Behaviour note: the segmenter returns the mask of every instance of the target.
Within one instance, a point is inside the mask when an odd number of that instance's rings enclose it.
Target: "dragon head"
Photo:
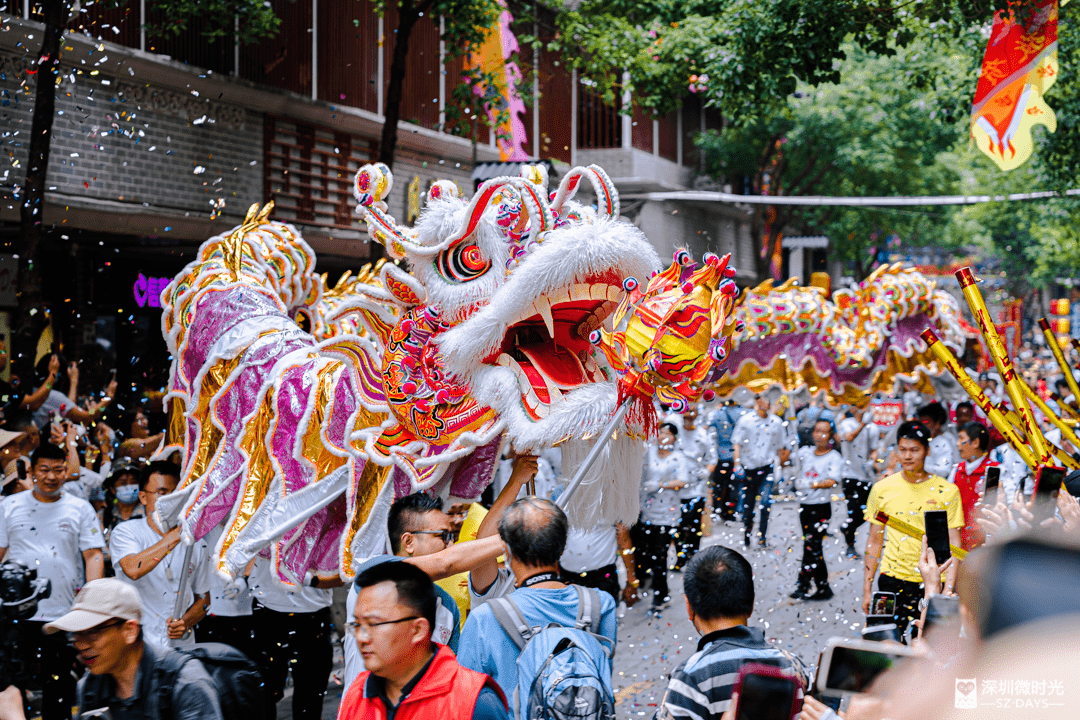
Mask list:
[[[429,339],[444,375],[497,414],[516,450],[539,449],[573,436],[597,431],[615,407],[616,383],[602,352],[589,341],[591,333],[605,326],[625,295],[623,279],[650,276],[660,263],[647,238],[634,226],[618,220],[618,195],[603,170],[595,166],[569,171],[557,191],[548,196],[546,174],[540,166],[525,166],[521,177],[502,177],[485,182],[470,201],[461,199],[454,184],[442,180],[432,185],[426,206],[413,230],[398,227],[381,203],[393,182],[384,165],[361,168],[355,186],[372,238],[383,244],[392,258],[407,262],[411,275],[423,289],[409,291],[424,308],[426,318],[437,318]],[[596,210],[572,201],[582,178],[591,181],[599,201]]]

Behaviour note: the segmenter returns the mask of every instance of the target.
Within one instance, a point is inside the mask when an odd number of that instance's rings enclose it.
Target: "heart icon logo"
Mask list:
[[[956,690],[964,695],[968,695],[975,691],[975,682],[968,680],[970,681],[958,681],[956,684]]]

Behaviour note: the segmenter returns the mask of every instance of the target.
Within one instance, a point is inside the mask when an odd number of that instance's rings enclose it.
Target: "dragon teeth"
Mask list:
[[[536,307],[549,333],[549,337],[554,338],[555,329],[551,306],[551,304],[546,298],[542,298],[536,302]]]

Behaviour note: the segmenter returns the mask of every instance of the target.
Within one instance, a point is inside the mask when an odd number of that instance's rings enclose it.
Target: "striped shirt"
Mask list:
[[[672,673],[664,699],[655,716],[655,720],[670,720],[686,718],[692,720],[719,720],[730,704],[732,692],[741,666],[747,663],[761,663],[793,670],[805,688],[807,674],[800,660],[795,656],[771,645],[765,638],[761,629],[741,625],[710,633],[699,640],[698,651]],[[802,697],[801,687],[797,696]]]

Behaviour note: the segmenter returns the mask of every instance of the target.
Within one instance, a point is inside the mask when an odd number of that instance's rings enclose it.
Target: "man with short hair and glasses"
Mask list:
[[[449,516],[445,513],[441,499],[427,493],[415,493],[397,499],[392,505],[388,514],[387,527],[392,555],[382,555],[369,558],[360,564],[357,570],[358,575],[378,565],[394,562],[404,562],[420,568],[433,580],[440,580],[494,561],[501,552],[502,544],[497,536],[457,544]],[[455,600],[444,590],[436,585],[436,614],[431,630],[432,640],[457,652],[460,633],[460,611]],[[489,513],[496,522],[503,508],[517,495],[524,483],[536,470],[536,460],[531,456],[522,456],[515,461],[514,473]],[[348,692],[351,683],[365,669],[364,660],[355,643],[347,636],[343,641],[345,665],[344,692]],[[356,606],[359,589],[354,585],[350,589],[346,604],[346,613],[351,616]]]
[[[141,625],[141,599],[136,589],[118,577],[90,581],[77,596],[70,612],[43,627],[47,634],[66,632],[80,661],[89,670],[78,686],[79,720],[95,710],[106,709],[111,720],[135,720],[167,718],[174,720],[222,720],[216,687],[202,664],[196,659],[185,660],[169,689],[171,711],[167,715],[161,706],[162,688],[157,685],[159,664],[173,651],[156,647],[144,640]]]
[[[35,450],[31,458],[32,490],[8,497],[0,505],[0,560],[8,559],[36,569],[39,576],[51,580],[51,596],[41,600],[33,617],[18,623],[18,646],[25,661],[25,676],[16,679],[19,688],[40,687],[43,691],[42,717],[46,720],[70,717],[76,689],[71,670],[74,663],[74,654],[62,637],[51,638],[42,634],[43,625],[64,615],[72,605],[78,588],[86,581],[102,578],[104,565],[103,555],[104,539],[96,513],[88,502],[65,492],[63,488],[67,473],[65,452],[55,445],[45,444]]]
[[[355,582],[358,595],[352,622],[347,625],[367,668],[345,694],[339,712],[339,720],[410,720],[414,718],[445,718],[481,720],[507,720],[509,716],[505,697],[491,677],[460,666],[449,648],[432,640],[436,611],[436,587],[424,571],[406,562],[378,563],[359,573]]]
[[[152,462],[145,467],[140,480],[139,501],[145,508],[145,515],[119,523],[111,532],[109,546],[116,577],[133,584],[142,599],[144,619],[142,626],[148,641],[160,647],[195,645],[193,627],[206,616],[209,605],[209,577],[208,548],[204,540],[196,542],[190,562],[184,566],[184,548],[177,548],[181,543],[181,531],[179,526],[166,530],[160,529],[153,516],[158,499],[177,489],[181,471],[177,465],[167,462]],[[180,618],[172,617],[181,579],[185,573],[190,577],[185,586],[184,612]]]

